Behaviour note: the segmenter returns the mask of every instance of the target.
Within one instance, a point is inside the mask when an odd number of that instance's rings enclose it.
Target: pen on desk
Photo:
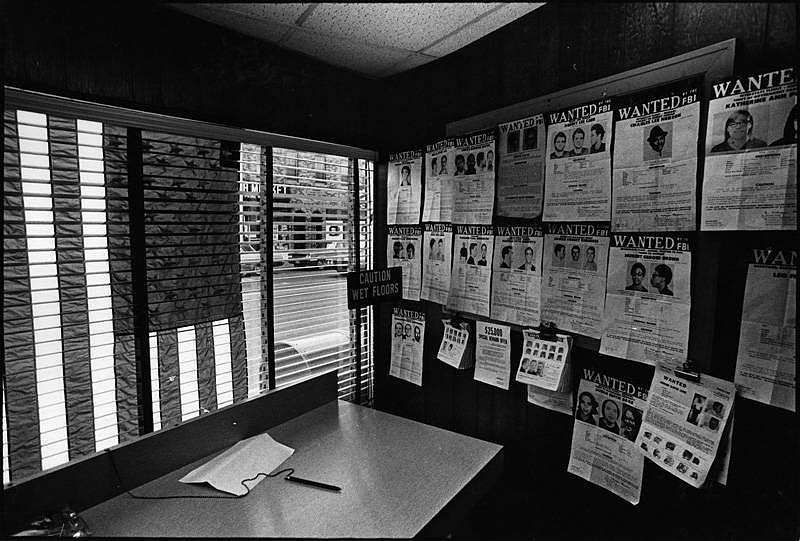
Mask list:
[[[295,482],[301,484],[334,491],[341,491],[340,487],[307,479],[301,478],[294,476],[290,475],[286,477],[285,476],[285,480]]]

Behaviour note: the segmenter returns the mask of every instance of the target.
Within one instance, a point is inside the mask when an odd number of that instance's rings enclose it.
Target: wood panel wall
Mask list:
[[[795,415],[746,400],[737,401],[729,486],[713,485],[696,490],[646,460],[641,503],[635,508],[605,490],[567,473],[573,419],[526,403],[526,386],[512,382],[509,392],[473,381],[473,370],[458,371],[435,358],[443,331],[441,306],[431,303],[402,303],[427,313],[422,388],[388,376],[388,354],[376,356],[376,407],[396,414],[507,445],[506,476],[502,484],[465,527],[465,532],[493,537],[519,536],[551,539],[786,539],[798,536],[798,431]],[[393,105],[379,119],[382,153],[418,148],[444,137],[447,123],[659,61],[728,39],[737,38],[735,69],[738,73],[794,64],[797,8],[791,4],[605,3],[583,4],[551,3],[447,57],[385,81],[387,101]],[[742,233],[697,233],[693,290],[705,293],[694,297],[691,351],[698,353],[710,373],[733,380],[748,246],[797,246],[796,234]],[[636,364],[580,348],[575,351],[576,367],[597,363],[614,368],[637,370]],[[389,306],[378,309],[377,352],[390,352]],[[376,188],[376,223],[385,224],[385,166],[380,166]],[[521,352],[521,333],[514,333],[512,340],[512,371],[516,370]],[[376,252],[379,263],[386,256],[385,230],[376,229]],[[698,268],[697,262],[713,261],[713,268]]]
[[[0,3],[0,39],[3,43],[4,85],[175,116],[373,149],[374,102],[372,98],[374,81],[189,16],[151,1],[96,2],[53,2],[33,1]]]

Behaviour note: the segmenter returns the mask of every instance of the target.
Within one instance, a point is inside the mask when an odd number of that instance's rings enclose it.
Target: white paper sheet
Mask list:
[[[239,496],[246,494],[247,490],[241,481],[255,477],[260,473],[271,473],[294,453],[294,449],[277,442],[267,434],[263,433],[241,441],[237,443],[221,454],[197,468],[183,477],[179,481],[185,483],[201,483],[206,482],[218,490]],[[251,490],[266,477],[262,475],[246,484]]]

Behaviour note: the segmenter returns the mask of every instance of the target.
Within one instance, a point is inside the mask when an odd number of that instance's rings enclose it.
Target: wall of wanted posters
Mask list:
[[[703,96],[703,78],[691,78],[623,96],[598,96],[597,100],[554,111],[536,111],[487,131],[428,144],[424,154],[393,155],[388,174],[411,161],[424,171],[421,218],[413,240],[397,227],[389,228],[388,262],[397,247],[413,244],[420,274],[404,274],[404,299],[439,304],[446,312],[476,320],[475,380],[506,391],[522,383],[509,381],[522,359],[515,352],[524,332],[546,323],[583,340],[576,345],[615,359],[615,368],[571,366],[570,389],[556,391],[527,385],[527,403],[575,417],[568,471],[602,487],[635,505],[641,499],[644,457],[696,488],[720,477],[708,474],[720,448],[736,452],[726,428],[736,396],[794,412],[796,251],[771,253],[749,266],[743,300],[735,369],[721,378],[704,375],[702,382],[683,387],[679,370],[693,358],[692,341],[713,339],[691,333],[698,313],[692,297],[699,289],[707,318],[710,284],[693,283],[708,255],[698,251],[698,231],[785,230],[796,228],[797,87],[792,67],[713,84],[711,96]],[[707,436],[702,445],[684,435],[694,430]],[[665,428],[670,415],[685,429]],[[406,214],[393,203],[396,224]],[[727,269],[713,268],[710,276],[723,276]],[[393,374],[398,375],[400,361],[393,360]],[[392,359],[411,358],[394,351]]]

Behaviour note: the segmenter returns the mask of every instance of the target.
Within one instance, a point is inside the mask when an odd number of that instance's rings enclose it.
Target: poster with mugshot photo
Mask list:
[[[540,322],[540,310],[543,236],[540,225],[518,226],[499,226],[495,226],[494,251],[497,255],[494,259],[492,274],[491,305],[491,318],[497,320],[520,325],[538,326]]]
[[[639,94],[618,98],[613,101],[615,122],[612,197],[612,231],[690,231],[696,228],[695,211],[700,113],[700,81],[690,80]]]
[[[607,223],[545,223],[544,239],[541,308],[541,321],[555,323],[559,329],[600,339],[606,282],[607,261],[609,246],[608,227]]]
[[[596,101],[547,114],[547,141],[543,221],[609,221],[611,209],[611,149],[613,118],[610,99]]]
[[[404,224],[419,224],[422,195],[422,167],[423,153],[420,149],[398,153],[390,154],[387,175],[387,225]]]
[[[490,287],[494,239],[494,231],[492,226],[480,225],[454,225],[455,233],[454,237],[453,258],[449,293],[446,307],[451,310],[489,317]]]
[[[794,68],[788,68],[750,75],[723,81],[712,85],[712,98],[709,102],[702,195],[701,229],[706,231],[719,230],[794,230],[797,226],[797,82]]]
[[[450,286],[452,254],[452,225],[443,223],[425,223],[423,237],[423,268],[420,298],[443,305],[447,303]]]
[[[441,343],[437,355],[438,359],[457,369],[463,369],[471,365],[468,353],[469,335],[469,324],[465,322],[456,323],[449,319],[443,319],[442,322],[444,329]]]
[[[690,283],[692,254],[689,240],[685,237],[660,233],[634,234],[612,233],[609,253],[608,274],[600,353],[654,365],[659,362],[673,367],[687,361],[691,304]]]
[[[424,162],[426,168],[425,183],[425,191],[422,222],[451,222],[453,207],[453,191],[454,153],[455,141],[451,139],[446,139],[426,146]]]
[[[633,504],[637,504],[640,498],[644,463],[644,457],[637,451],[635,442],[643,421],[648,393],[650,371],[632,368],[581,366],[575,408],[572,441],[568,471],[604,488]]]
[[[572,345],[572,338],[568,335],[556,333],[555,340],[544,339],[539,331],[532,329],[523,329],[523,342],[522,353],[515,381],[553,391],[565,392],[571,389],[571,373],[570,360]]]
[[[393,267],[398,266],[402,267],[402,289],[403,299],[418,301],[420,294],[422,263],[421,245],[422,239],[422,226],[389,226],[387,240],[387,267]]]
[[[640,453],[661,467],[697,489],[704,484],[722,441],[724,429],[733,408],[736,391],[734,383],[703,374],[695,381],[679,377],[672,369],[657,364],[648,395],[642,424],[636,439],[636,447]]]
[[[425,328],[425,314],[414,310],[410,310],[395,306],[393,310],[391,325],[392,331],[390,366],[390,375],[420,386],[422,385],[422,370]]]
[[[539,114],[498,125],[498,156],[496,189],[497,193],[497,215],[501,216],[533,219],[541,217],[544,185],[545,124],[543,115]]]
[[[453,204],[452,223],[457,224],[491,224],[495,197],[495,130],[487,130],[466,136],[455,138],[453,182]]]

